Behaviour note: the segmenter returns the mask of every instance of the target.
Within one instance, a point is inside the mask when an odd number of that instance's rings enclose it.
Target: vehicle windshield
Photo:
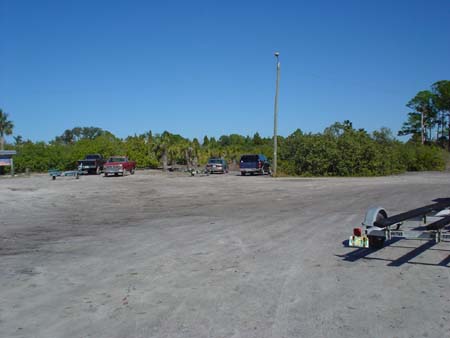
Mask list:
[[[257,162],[258,160],[258,155],[245,155],[241,157],[241,162]]]
[[[211,159],[207,162],[210,164],[221,164],[222,162],[222,160],[220,159]]]
[[[88,160],[93,160],[98,159],[101,157],[98,155],[87,155],[85,159]]]
[[[123,157],[113,157],[109,158],[108,162],[126,162],[126,159]]]

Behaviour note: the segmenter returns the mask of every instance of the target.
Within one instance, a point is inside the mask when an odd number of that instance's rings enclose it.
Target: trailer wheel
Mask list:
[[[369,236],[371,235],[367,236],[369,241],[369,248],[375,249],[379,249],[383,248],[385,240],[385,237],[373,236]]]
[[[379,249],[383,248],[385,241],[386,238],[384,237],[376,236],[372,236],[368,235],[369,244],[369,248],[378,249]],[[387,218],[387,214],[385,210],[380,210],[377,214],[376,218],[376,222],[381,220]]]

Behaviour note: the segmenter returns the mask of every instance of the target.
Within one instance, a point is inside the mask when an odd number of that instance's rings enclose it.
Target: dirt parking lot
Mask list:
[[[242,177],[236,174],[191,177],[183,174],[169,174],[147,171],[124,177],[85,176],[80,179],[62,178],[53,181],[46,175],[0,180],[0,337],[72,337],[76,338],[153,337],[231,338],[294,337],[450,337],[450,243],[440,243],[420,251],[423,242],[402,240],[368,255],[351,255],[356,250],[343,245],[354,227],[361,223],[366,209],[372,205],[383,205],[391,214],[430,203],[435,198],[450,197],[450,173],[421,173],[379,178],[275,179],[267,176]]]

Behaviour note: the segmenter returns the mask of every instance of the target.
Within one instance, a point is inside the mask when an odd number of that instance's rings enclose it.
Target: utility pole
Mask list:
[[[422,110],[421,113],[421,144],[423,145],[425,140],[424,135],[424,114]]]
[[[274,54],[276,58],[277,63],[276,74],[276,91],[275,95],[274,112],[274,143],[273,164],[273,176],[276,177],[277,175],[277,139],[278,109],[278,99],[279,85],[280,67],[279,56],[279,52],[275,52]]]

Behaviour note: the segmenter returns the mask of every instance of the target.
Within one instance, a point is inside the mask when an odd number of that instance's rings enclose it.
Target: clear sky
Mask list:
[[[354,126],[371,131],[386,126],[397,132],[407,115],[406,103],[420,90],[426,89],[437,80],[450,79],[450,0],[417,0],[249,1],[213,0],[197,1],[29,0],[0,0],[0,107],[9,114],[15,125],[14,133],[27,139],[48,141],[76,126],[97,126],[122,137],[151,130],[156,134],[166,130],[191,138],[236,133],[252,136],[257,130],[262,136],[272,136],[276,65],[273,52],[280,51],[281,71],[279,106],[279,134],[286,136],[298,128],[308,132],[319,132],[336,121],[351,120]]]

